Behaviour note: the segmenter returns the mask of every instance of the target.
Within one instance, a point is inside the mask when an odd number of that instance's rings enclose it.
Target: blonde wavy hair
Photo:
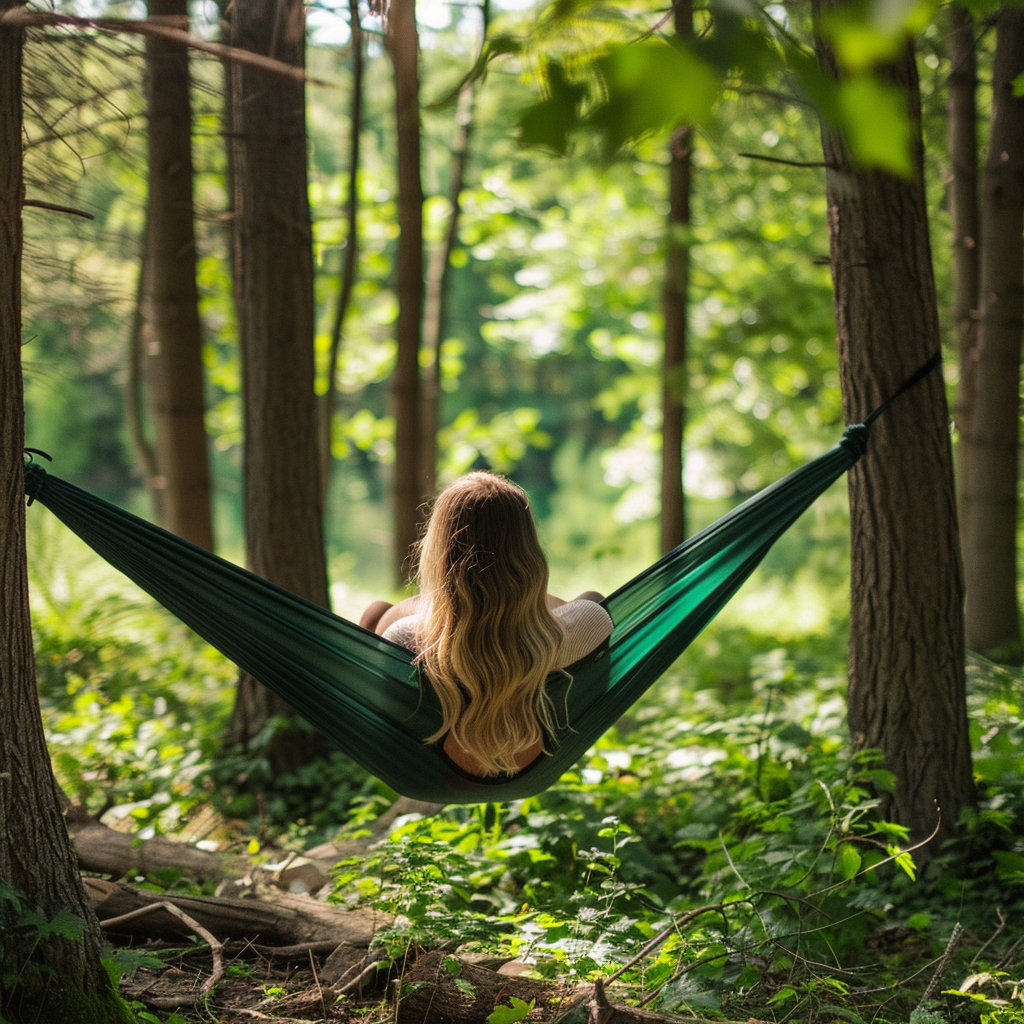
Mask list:
[[[436,741],[448,734],[480,763],[486,775],[517,772],[516,755],[545,740],[554,728],[553,708],[545,692],[545,680],[556,665],[557,653],[565,631],[547,607],[548,568],[525,492],[505,478],[486,472],[472,472],[456,480],[436,498],[419,551],[419,583],[423,605],[416,631],[417,659],[438,697],[443,714],[443,726],[427,741]]]

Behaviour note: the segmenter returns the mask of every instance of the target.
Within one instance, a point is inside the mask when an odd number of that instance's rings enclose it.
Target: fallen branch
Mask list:
[[[250,863],[243,857],[202,850],[193,845],[157,837],[142,841],[133,835],[119,832],[91,818],[68,813],[66,825],[82,870],[119,878],[132,875],[144,875],[152,871],[176,868],[197,881],[216,881],[225,878],[246,875]]]
[[[258,939],[271,947],[328,942],[338,945],[368,946],[377,930],[390,922],[387,916],[360,909],[350,911],[303,896],[281,891],[269,886],[255,885],[255,898],[193,897],[149,893],[124,884],[85,877],[83,881],[88,899],[101,922],[122,917],[137,909],[166,901],[183,911],[222,941],[235,940],[251,942]],[[119,933],[140,938],[154,938],[176,941],[188,933],[177,918],[169,913],[153,913],[144,923],[128,919],[116,929]]]
[[[105,919],[101,923],[102,928],[109,931],[117,931],[119,927],[130,921],[163,909],[180,920],[210,945],[213,962],[213,971],[200,988],[198,997],[190,1002],[197,1002],[208,995],[224,975],[223,953],[223,945],[212,933],[167,899],[144,906],[117,917]],[[184,1000],[174,999],[157,999],[150,1002],[159,1009],[174,1009],[183,1004]]]

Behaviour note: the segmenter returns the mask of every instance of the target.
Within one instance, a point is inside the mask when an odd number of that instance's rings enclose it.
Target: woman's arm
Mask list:
[[[381,636],[389,626],[399,619],[416,614],[419,610],[421,602],[421,595],[415,595],[394,604],[384,601],[376,601],[369,605],[360,618],[360,626]]]

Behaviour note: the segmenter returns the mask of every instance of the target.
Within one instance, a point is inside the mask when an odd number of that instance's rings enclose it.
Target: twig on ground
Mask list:
[[[971,961],[972,966],[978,962],[984,952],[996,939],[1002,932],[1007,922],[1002,912],[1000,907],[996,907],[995,912],[999,922],[995,930],[988,940],[980,947]]]
[[[119,925],[162,909],[181,921],[207,943],[210,947],[213,961],[213,972],[200,988],[199,998],[205,998],[223,977],[224,967],[222,955],[223,945],[214,935],[182,910],[169,902],[157,902],[119,916],[102,921],[101,926],[104,930],[113,931]],[[174,1001],[172,1005],[161,1005],[171,1000],[153,1000],[152,1004],[164,1009],[172,1009],[182,1004],[181,1000]]]
[[[1012,964],[1024,945],[1024,936],[1015,941],[1003,957],[1002,956],[995,966],[998,968],[1008,967]]]
[[[340,939],[329,939],[286,946],[267,946],[249,942],[249,947],[262,956],[272,959],[300,958],[310,953],[331,953],[338,947]]]
[[[358,989],[364,979],[377,971],[381,968],[381,963],[378,959],[366,965],[366,966],[352,979],[336,990],[338,995],[345,995]]]
[[[312,952],[311,950],[308,955],[310,965],[320,1001],[324,1017],[328,1015],[323,990],[319,978]]]
[[[942,976],[953,954],[959,946],[963,935],[963,928],[958,921],[954,926],[946,947],[929,983],[922,995],[917,1008],[921,1009],[934,997],[938,990]]]

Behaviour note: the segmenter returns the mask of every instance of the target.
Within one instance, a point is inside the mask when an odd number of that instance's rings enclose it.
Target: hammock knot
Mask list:
[[[840,447],[852,454],[855,460],[859,459],[867,452],[868,436],[868,427],[864,424],[855,424],[846,428],[839,443]]]
[[[27,505],[31,506],[39,495],[47,474],[44,468],[33,460],[33,455],[38,454],[51,461],[51,457],[44,452],[34,449],[25,448],[24,487],[28,500]]]

